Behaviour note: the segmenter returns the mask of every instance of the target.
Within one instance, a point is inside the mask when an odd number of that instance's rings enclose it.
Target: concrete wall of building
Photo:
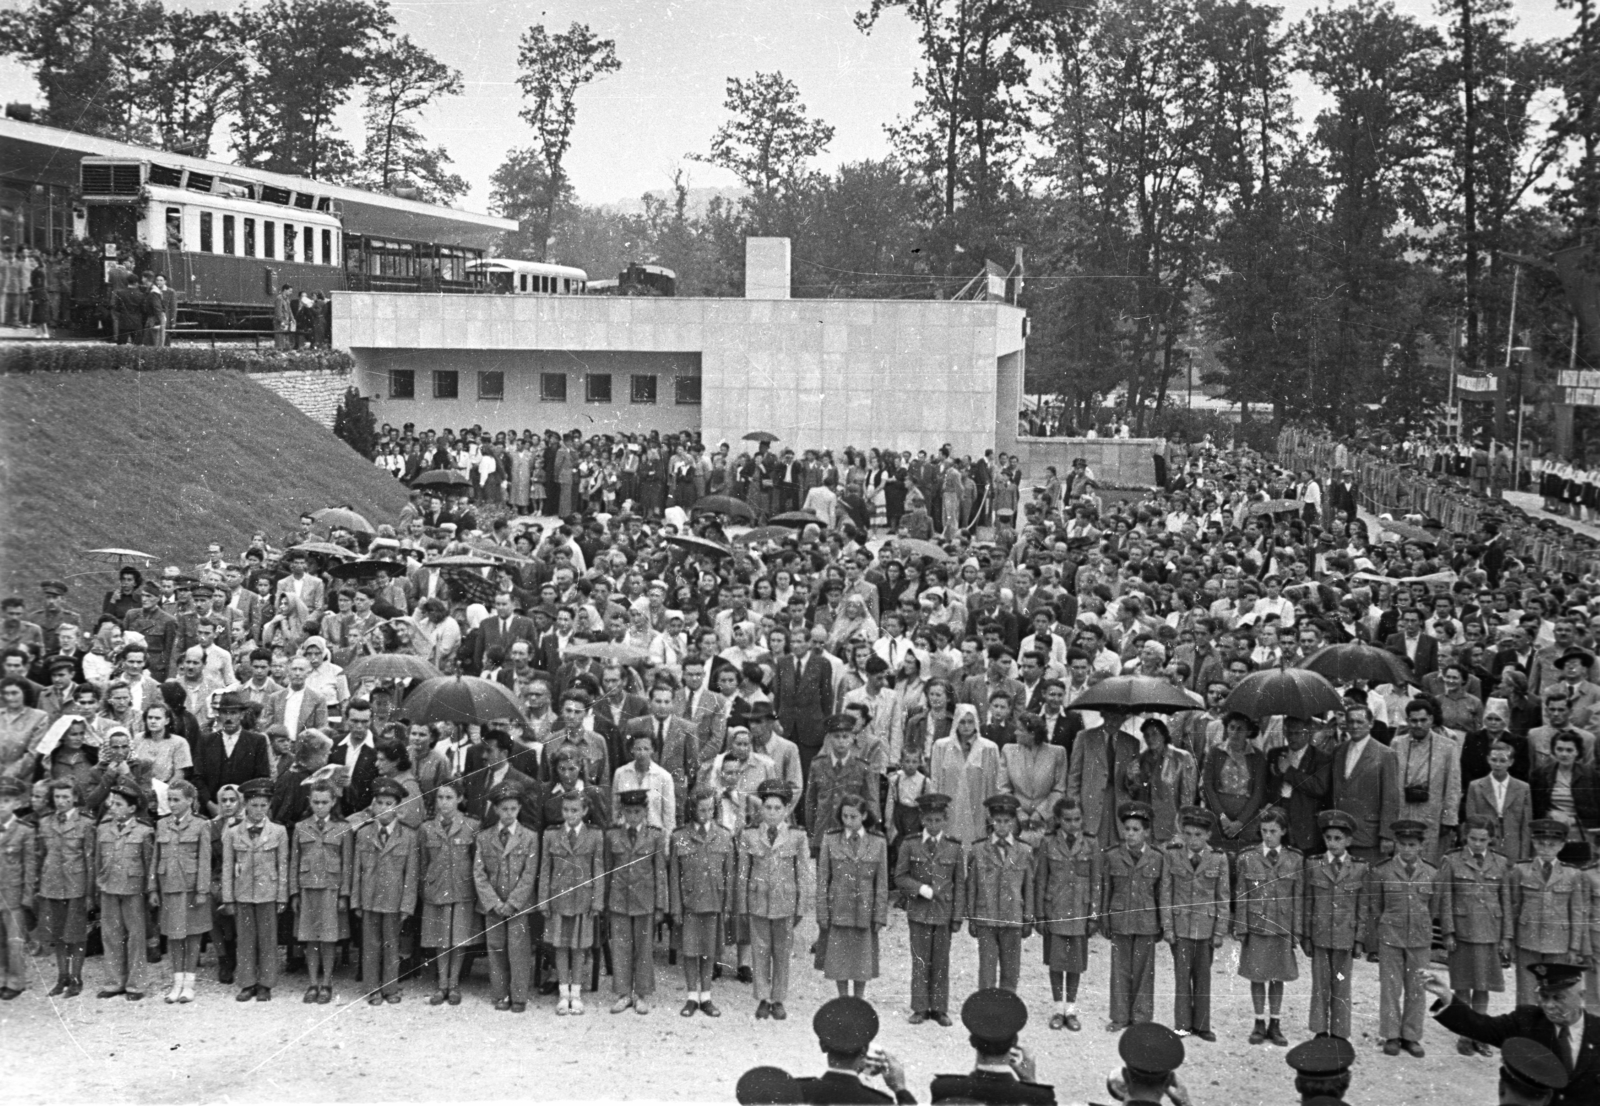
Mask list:
[[[1016,436],[1014,452],[1019,458],[1025,481],[1043,484],[1047,467],[1053,465],[1064,477],[1075,458],[1083,457],[1102,485],[1118,487],[1143,487],[1155,484],[1154,454],[1163,446],[1160,439],[1055,438]]]
[[[410,421],[420,429],[480,425],[493,430],[580,430],[585,436],[598,433],[674,432],[700,429],[700,404],[677,403],[677,379],[700,380],[700,354],[606,350],[481,350],[459,349],[411,350],[366,348],[354,350],[358,366],[358,388],[371,399],[377,420],[398,426]],[[435,398],[432,374],[437,371],[457,372],[457,398]],[[587,377],[610,376],[611,401],[589,402]],[[500,399],[480,397],[480,373],[500,372],[503,386]],[[391,373],[412,372],[414,398],[394,398]],[[543,385],[546,374],[565,377],[566,401],[544,398]],[[655,403],[634,400],[633,377],[655,378]]]
[[[351,372],[340,370],[291,370],[259,373],[245,373],[249,378],[283,397],[307,415],[329,429],[333,426],[338,405],[344,394],[353,382]]]

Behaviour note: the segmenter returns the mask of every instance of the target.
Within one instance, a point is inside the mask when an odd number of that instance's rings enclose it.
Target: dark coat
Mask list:
[[[1572,769],[1571,787],[1573,801],[1579,821],[1585,829],[1600,829],[1600,782],[1594,769],[1578,764]],[[1533,802],[1532,813],[1534,820],[1548,817],[1552,807],[1552,797],[1557,765],[1552,762],[1535,768],[1530,781]]]
[[[1453,1002],[1438,1013],[1435,1019],[1447,1030],[1472,1040],[1497,1047],[1513,1037],[1526,1037],[1555,1053],[1557,1040],[1556,1029],[1538,1006],[1519,1006],[1509,1013],[1495,1017],[1473,1011],[1466,1003]],[[1551,1106],[1584,1106],[1600,1101],[1600,1017],[1585,1013],[1582,1046],[1569,1074],[1569,1085],[1552,1097]]]
[[[813,1106],[827,1106],[857,1104],[873,1104],[897,1102],[914,1103],[916,1098],[908,1091],[899,1092],[894,1098],[864,1083],[858,1078],[845,1073],[830,1071],[819,1077],[802,1077],[795,1080],[799,1087],[802,1101]]]
[[[231,756],[226,756],[221,733],[214,729],[206,729],[192,745],[193,779],[201,804],[215,803],[218,789],[228,784],[240,785],[252,779],[272,777],[269,743],[263,734],[247,730],[242,731]]]
[[[979,1070],[967,1075],[936,1075],[930,1085],[930,1101],[934,1103],[949,1102],[999,1104],[1020,1104],[1024,1106],[1054,1106],[1057,1100],[1053,1085],[1025,1082],[1008,1074]]]
[[[1287,766],[1286,754],[1283,761],[1287,769],[1280,775],[1278,771],[1281,749],[1268,757],[1266,802],[1283,808],[1290,815],[1286,842],[1303,853],[1312,854],[1323,851],[1321,835],[1316,822],[1318,812],[1325,808],[1332,790],[1331,772],[1332,756],[1312,746],[1307,746],[1298,768]],[[1282,799],[1282,787],[1287,782],[1293,790],[1288,800]]]
[[[376,761],[375,746],[369,745],[360,751],[354,768],[350,775],[350,781],[344,793],[344,810],[352,812],[366,809],[371,800],[371,789],[378,776]],[[340,765],[345,763],[350,740],[346,738],[334,744],[329,754],[329,763]]]

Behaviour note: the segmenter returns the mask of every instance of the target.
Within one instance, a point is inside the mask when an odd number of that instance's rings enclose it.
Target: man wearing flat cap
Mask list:
[[[1030,1052],[1019,1044],[1019,1035],[1029,1019],[1026,1004],[1012,991],[992,987],[972,994],[963,1004],[961,1018],[977,1056],[974,1071],[965,1075],[936,1075],[930,1087],[932,1103],[953,1102],[1052,1106],[1057,1101],[1053,1086],[1035,1082],[1035,1062]]]
[[[813,1029],[827,1058],[828,1071],[820,1077],[798,1078],[802,1101],[817,1106],[840,1104],[915,1103],[915,1096],[907,1089],[904,1069],[896,1059],[884,1051],[870,1049],[879,1028],[879,1019],[873,1007],[865,999],[853,996],[841,996],[829,1001],[819,1008],[813,1018]],[[893,1097],[864,1084],[861,1076],[879,1074],[894,1092]]]
[[[1445,982],[1430,974],[1426,982],[1427,991],[1435,997],[1434,1014],[1441,1026],[1464,1037],[1503,1049],[1515,1061],[1517,1051],[1509,1048],[1513,1038],[1525,1038],[1553,1053],[1567,1077],[1565,1087],[1552,1087],[1551,1106],[1589,1106],[1600,1101],[1600,1017],[1585,1012],[1581,965],[1558,962],[1543,962],[1532,965],[1530,970],[1537,980],[1536,1005],[1519,1005],[1512,1012],[1495,1017],[1472,1010],[1468,1004],[1457,1001]]]

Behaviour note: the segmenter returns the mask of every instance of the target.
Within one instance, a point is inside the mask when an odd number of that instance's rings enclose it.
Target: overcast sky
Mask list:
[[[581,200],[596,203],[629,199],[669,185],[672,171],[689,152],[704,152],[722,117],[725,78],[778,69],[797,83],[811,112],[837,128],[823,166],[884,155],[884,125],[909,111],[915,97],[911,79],[919,58],[912,26],[899,13],[888,13],[869,37],[855,30],[851,17],[867,0],[562,0],[525,4],[480,0],[397,0],[391,4],[399,29],[464,73],[465,93],[436,108],[424,121],[425,134],[445,145],[473,189],[461,206],[484,210],[489,176],[510,147],[529,144],[532,135],[517,116],[516,55],[520,33],[535,21],[560,31],[576,20],[615,40],[622,70],[579,93],[577,126],[566,166]],[[1571,13],[1557,11],[1553,0],[1515,0],[1524,35],[1553,38],[1571,27]],[[0,61],[0,94],[6,101],[37,99],[36,87],[20,66]],[[685,165],[695,187],[735,184],[731,175],[701,163]],[[1398,8],[1432,21],[1433,0],[1395,0]],[[1285,0],[1285,18],[1293,20],[1315,6],[1307,0]],[[182,0],[184,6],[197,9],[238,7],[213,0]],[[352,133],[360,121],[353,104],[341,122]],[[219,132],[212,149],[225,156],[226,136]]]

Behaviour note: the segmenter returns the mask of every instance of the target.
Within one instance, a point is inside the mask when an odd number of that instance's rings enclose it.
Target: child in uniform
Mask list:
[[[966,867],[962,843],[945,834],[951,797],[938,792],[922,792],[916,800],[919,828],[900,839],[895,868],[895,886],[905,900],[912,963],[910,1024],[920,1024],[931,1019],[944,1028],[949,1026],[951,936],[960,930],[966,912]]]
[[[1420,821],[1404,819],[1391,823],[1391,834],[1396,843],[1396,854],[1373,868],[1366,879],[1370,901],[1368,946],[1377,945],[1380,957],[1380,1034],[1385,1055],[1397,1056],[1402,1049],[1418,1059],[1426,1055],[1421,1042],[1425,1022],[1426,994],[1424,986],[1429,963],[1432,927],[1437,913],[1437,898],[1434,892],[1435,868],[1420,858],[1428,827]]]
[[[1101,928],[1111,943],[1109,1031],[1118,1032],[1136,1022],[1148,1022],[1153,1019],[1154,947],[1161,930],[1158,903],[1159,886],[1164,872],[1164,855],[1145,840],[1154,816],[1150,805],[1131,801],[1119,805],[1116,816],[1122,829],[1122,842],[1105,852],[1101,892],[1097,912]]]
[[[544,902],[541,909],[546,918],[546,943],[554,949],[561,995],[555,1012],[559,1015],[585,1013],[581,995],[590,952],[596,945],[596,922],[605,902],[605,840],[601,831],[586,821],[588,802],[586,792],[573,792],[562,796],[562,825],[546,829],[542,845],[539,884]]]
[[[1517,970],[1517,1006],[1535,1004],[1538,984],[1529,970],[1533,964],[1544,962],[1582,963],[1587,941],[1588,913],[1588,889],[1581,871],[1563,864],[1558,858],[1567,837],[1567,824],[1556,819],[1535,819],[1530,826],[1535,858],[1515,866],[1511,876],[1511,898]]]
[[[679,1015],[690,1018],[697,1010],[711,1017],[720,1017],[720,1011],[711,1000],[712,966],[720,949],[723,924],[733,905],[735,844],[731,836],[715,821],[716,794],[701,786],[691,795],[687,812],[690,820],[672,834],[669,872],[670,912],[679,930],[679,950],[686,980],[687,998]]]
[[[1210,1043],[1217,1039],[1211,1029],[1211,979],[1214,953],[1221,947],[1230,925],[1230,868],[1227,854],[1211,848],[1208,842],[1215,826],[1214,814],[1197,806],[1184,806],[1177,813],[1182,842],[1168,847],[1165,859],[1159,910],[1164,938],[1172,949],[1175,980],[1173,1025],[1178,1036],[1195,1035]]]
[[[166,1003],[188,1003],[194,1000],[195,975],[203,936],[211,930],[212,909],[210,900],[211,838],[209,822],[194,813],[199,793],[191,782],[180,778],[168,786],[167,799],[173,813],[156,825],[155,858],[160,933],[167,938],[173,961],[173,984],[165,998]]]
[[[212,930],[211,939],[216,951],[219,983],[229,985],[234,982],[237,959],[237,924],[235,916],[229,911],[221,897],[223,854],[222,837],[226,829],[242,820],[243,799],[238,786],[230,783],[217,788],[216,797],[217,815],[210,820],[212,870],[211,875]]]
[[[1450,983],[1458,1001],[1486,1014],[1490,992],[1503,992],[1502,957],[1509,962],[1513,938],[1509,860],[1489,848],[1496,827],[1493,818],[1470,814],[1463,824],[1465,845],[1444,855],[1437,876],[1439,923],[1448,959]],[[1477,1044],[1464,1036],[1457,1039],[1457,1051],[1464,1055],[1490,1054],[1489,1046]]]
[[[241,985],[236,1001],[269,1001],[278,976],[277,916],[287,908],[289,843],[286,829],[267,820],[271,789],[268,779],[254,779],[241,786],[245,817],[224,832],[221,895],[227,911],[234,914],[238,929],[237,978]]]
[[[478,903],[485,918],[485,945],[490,968],[490,984],[495,1010],[523,1013],[528,999],[533,954],[529,924],[539,867],[539,840],[535,833],[520,822],[523,794],[512,782],[501,782],[489,794],[496,822],[478,833],[473,860],[473,874]]]
[[[154,830],[135,817],[142,794],[130,780],[114,783],[104,803],[108,817],[98,826],[95,850],[102,934],[108,981],[97,997],[110,998],[125,994],[130,1002],[143,999],[147,973],[145,953],[146,898],[155,892]]]
[[[1034,916],[1044,938],[1044,956],[1056,1009],[1049,1024],[1051,1030],[1082,1030],[1075,1005],[1081,976],[1087,969],[1087,940],[1096,932],[1096,906],[1100,892],[1102,852],[1094,836],[1083,832],[1083,813],[1076,798],[1064,797],[1054,805],[1055,829],[1042,839],[1036,853],[1035,887],[1038,901]]]
[[[965,915],[979,947],[978,987],[983,990],[998,988],[1015,992],[1019,983],[1022,942],[1032,934],[1036,896],[1033,889],[1033,850],[1016,836],[1020,800],[1010,794],[995,794],[984,799],[991,830],[989,837],[973,846],[967,854]]]
[[[355,832],[348,821],[333,812],[340,794],[331,778],[310,780],[308,794],[310,815],[292,828],[289,879],[289,898],[296,915],[295,939],[303,944],[310,984],[302,1000],[307,1003],[330,1004],[333,998],[333,974],[337,943],[350,937],[348,917],[352,890]]]
[[[362,976],[370,990],[368,1005],[400,1003],[399,969],[401,925],[415,912],[420,866],[417,832],[399,819],[399,807],[409,796],[404,786],[391,778],[375,780],[371,790],[371,810],[376,817],[356,830],[350,903],[362,920]]]
[[[1327,851],[1306,864],[1301,949],[1311,962],[1313,988],[1309,1021],[1311,1032],[1348,1041],[1351,1033],[1351,996],[1353,964],[1361,959],[1369,905],[1366,882],[1369,867],[1348,852],[1356,830],[1355,818],[1340,809],[1320,812],[1317,819]]]
[[[888,916],[888,889],[887,844],[880,834],[868,831],[869,799],[852,793],[841,798],[836,812],[842,828],[824,834],[818,861],[816,897],[820,968],[836,984],[840,995],[864,996],[867,982],[879,975],[879,938]]]
[[[1303,909],[1303,855],[1282,841],[1289,819],[1281,807],[1267,806],[1258,815],[1261,844],[1238,853],[1234,932],[1241,943],[1238,975],[1249,980],[1255,1021],[1249,1040],[1252,1045],[1268,1040],[1281,1047],[1288,1047],[1280,1023],[1284,983],[1299,978],[1295,950],[1299,940]],[[1264,1020],[1270,1008],[1270,1021]]]
[[[30,788],[20,780],[8,777],[0,780],[0,959],[0,1000],[14,1000],[27,986],[27,946],[38,882],[38,852],[36,830],[18,817],[18,810],[31,805]]]
[[[51,810],[40,819],[37,830],[38,868],[38,906],[42,929],[53,946],[58,970],[57,980],[49,995],[73,997],[81,993],[87,926],[87,899],[96,881],[96,825],[78,806],[80,795],[72,778],[49,781],[48,792]]]
[[[430,1005],[461,1004],[460,981],[465,945],[476,940],[481,930],[475,899],[473,848],[476,827],[460,813],[460,805],[465,796],[461,780],[443,780],[433,788],[434,816],[423,825],[420,833],[421,913],[419,945],[436,950],[437,989],[428,1001]]]
[[[785,1019],[793,931],[799,920],[813,909],[815,878],[806,834],[787,825],[791,789],[783,780],[769,779],[759,785],[756,796],[760,804],[760,825],[743,830],[737,850],[733,913],[745,920],[751,938],[753,985],[757,1000],[756,1019]]]
[[[606,867],[609,874],[607,892],[615,1001],[610,1011],[616,1015],[632,1007],[640,1015],[648,1014],[655,990],[653,932],[670,905],[665,831],[648,823],[649,791],[641,788],[621,791],[616,795],[623,824],[606,831]]]

